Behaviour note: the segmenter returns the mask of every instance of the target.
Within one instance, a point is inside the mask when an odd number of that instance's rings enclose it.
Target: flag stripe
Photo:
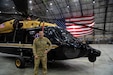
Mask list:
[[[87,26],[92,27],[94,27],[94,23],[91,24],[82,26],[78,25],[71,25],[71,24],[65,28],[68,28],[66,29],[71,28],[86,28]]]
[[[71,34],[75,37],[80,37],[80,34],[76,35],[78,34]],[[82,34],[82,36],[92,34],[92,32],[88,32],[90,33]]]
[[[94,16],[84,16],[86,17],[82,16],[84,17],[75,17],[67,18],[65,19],[65,23],[67,31],[68,31],[75,37],[77,37],[87,35],[92,33],[93,31],[92,26],[93,28],[95,23],[94,20]]]
[[[89,33],[93,31],[93,29],[90,30],[81,32],[72,31],[71,34],[74,34],[79,35]]]
[[[94,20],[94,16],[90,16],[92,17],[87,17],[75,18],[68,18],[64,21],[68,22],[69,21],[74,22],[83,21]]]
[[[66,25],[75,23],[76,24],[90,24],[94,22],[93,20],[89,21],[78,21],[80,22],[72,21],[66,21]]]
[[[66,26],[75,25],[79,25],[79,26],[81,25],[85,25],[94,23],[96,22],[91,21],[93,22],[87,23],[81,23],[83,22],[79,23],[81,22],[77,23],[76,22],[70,23],[66,23],[65,22]]]
[[[93,29],[89,28],[82,28],[80,29],[68,29],[69,32],[79,32],[91,30]]]

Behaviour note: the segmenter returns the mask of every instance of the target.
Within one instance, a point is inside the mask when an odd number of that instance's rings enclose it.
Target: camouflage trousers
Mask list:
[[[39,65],[41,61],[42,65],[42,71],[43,75],[47,75],[47,56],[40,56],[36,59],[34,59],[34,75],[38,75],[39,70],[38,72],[39,69]]]

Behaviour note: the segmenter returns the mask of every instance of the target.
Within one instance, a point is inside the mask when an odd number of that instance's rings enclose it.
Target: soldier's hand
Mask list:
[[[43,53],[47,54],[49,52],[47,50]]]
[[[37,57],[39,56],[35,55],[35,59],[39,58]]]

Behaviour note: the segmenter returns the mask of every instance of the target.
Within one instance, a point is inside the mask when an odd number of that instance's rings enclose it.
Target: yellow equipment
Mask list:
[[[35,28],[42,26],[58,26],[55,24],[44,22],[39,21],[35,20],[22,20],[24,21],[19,21],[19,23],[17,23],[15,27],[19,27],[17,26],[21,24],[23,26],[20,28],[24,29]],[[15,19],[9,21],[7,21],[1,24],[0,25],[0,33],[8,33],[13,31],[14,29],[14,23]]]

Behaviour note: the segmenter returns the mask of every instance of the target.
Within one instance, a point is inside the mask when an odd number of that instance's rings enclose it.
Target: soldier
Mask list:
[[[51,47],[51,43],[49,39],[45,37],[44,36],[44,32],[43,31],[39,31],[38,35],[39,33],[39,38],[35,38],[33,42],[33,47],[34,61],[34,75],[38,75],[38,70],[40,62],[41,60],[43,71],[43,75],[46,75],[47,73],[47,53],[50,51]]]

